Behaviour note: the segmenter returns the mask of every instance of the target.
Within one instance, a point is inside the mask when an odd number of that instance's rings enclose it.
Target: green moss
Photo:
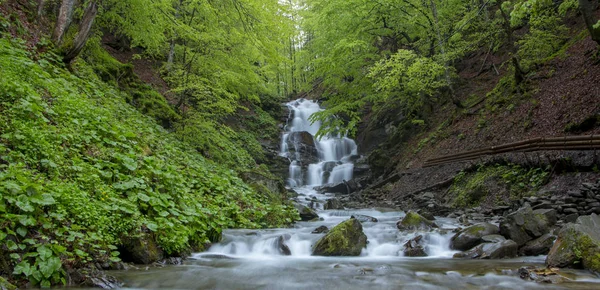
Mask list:
[[[427,229],[436,225],[433,222],[428,220],[422,216],[415,212],[409,211],[403,219],[396,226],[401,230],[412,230]]]
[[[5,290],[14,290],[19,289],[16,286],[8,282],[4,277],[0,276],[0,289]]]
[[[366,247],[367,238],[363,232],[360,222],[352,218],[339,224],[333,228],[323,237],[318,241],[314,248],[314,255],[331,256],[356,256],[360,255],[362,248]]]

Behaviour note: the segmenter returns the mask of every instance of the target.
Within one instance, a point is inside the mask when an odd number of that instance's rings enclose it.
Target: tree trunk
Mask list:
[[[79,26],[79,30],[75,39],[72,46],[66,54],[63,59],[64,63],[69,63],[76,57],[77,57],[85,45],[90,35],[91,29],[96,16],[98,12],[98,8],[97,1],[90,1],[84,12],[83,17]]]
[[[62,0],[54,31],[52,37],[53,42],[58,46],[61,44],[64,35],[72,21],[72,16],[74,8],[74,4],[75,0]]]
[[[40,18],[42,16],[45,2],[45,0],[38,0],[37,3],[38,1],[37,10],[37,17]]]
[[[590,33],[592,39],[600,45],[600,21],[596,20],[594,16],[594,10],[598,7],[594,0],[579,0],[579,6],[588,30]],[[596,28],[593,26],[598,23]]]

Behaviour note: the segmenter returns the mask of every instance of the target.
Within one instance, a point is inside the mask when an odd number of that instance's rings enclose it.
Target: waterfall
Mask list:
[[[306,185],[315,186],[331,183],[338,183],[352,179],[354,166],[352,162],[352,156],[357,156],[357,146],[354,140],[346,137],[328,135],[320,138],[314,138],[321,125],[319,121],[312,123],[308,120],[311,115],[323,110],[318,103],[311,100],[299,99],[286,104],[290,112],[282,139],[280,155],[290,159],[289,176],[287,183],[291,187],[298,187]]]

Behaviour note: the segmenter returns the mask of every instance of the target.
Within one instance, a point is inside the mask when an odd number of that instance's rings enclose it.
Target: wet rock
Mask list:
[[[494,243],[486,243],[480,244],[473,248],[467,251],[455,254],[454,258],[486,259],[499,259],[516,257],[518,247],[517,243],[511,240],[505,240],[505,241]]]
[[[438,228],[438,226],[433,222],[427,219],[415,212],[409,211],[404,218],[400,221],[396,223],[398,229],[403,231],[408,230],[429,230],[432,228]]]
[[[499,227],[489,223],[481,223],[466,228],[452,237],[450,243],[451,249],[465,251],[472,248],[477,245],[483,242],[482,237],[488,235],[499,234]]]
[[[550,267],[574,267],[582,264],[584,268],[600,273],[600,216],[593,214],[589,216],[582,216],[577,219],[576,223],[568,223],[559,231],[557,239],[550,251],[546,259],[546,265]]]
[[[326,226],[322,225],[321,225],[311,232],[313,234],[319,234],[328,232],[329,230]]]
[[[496,234],[492,234],[494,235],[486,235],[481,238],[482,241],[486,243],[496,243],[501,242],[506,240],[503,236]]]
[[[302,221],[310,221],[316,219],[318,219],[318,215],[314,210],[310,209],[310,208],[298,203],[294,203],[294,206],[298,212]]]
[[[352,215],[351,218],[354,218],[361,222],[378,222],[378,220],[377,218],[365,215],[355,214],[356,215]]]
[[[367,243],[367,236],[364,234],[361,223],[356,219],[352,218],[339,224],[333,228],[315,244],[312,255],[325,256],[359,256],[363,248],[365,248]]]
[[[325,210],[338,209],[344,209],[344,207],[339,199],[334,198],[327,200],[326,203],[325,202],[324,207]]]
[[[508,239],[514,240],[520,247],[527,242],[548,233],[557,220],[556,215],[556,211],[553,209],[544,209],[532,210],[530,206],[525,206],[517,211],[508,215],[503,222],[500,223],[500,233]]]
[[[523,267],[518,270],[519,277],[525,280],[534,281],[538,283],[543,283],[556,284],[565,281],[565,278],[559,275],[558,269],[554,268],[547,269],[547,268]]]
[[[283,235],[281,236],[280,236],[275,240],[274,245],[275,247],[281,255],[289,256],[291,255],[291,251],[289,247],[285,244],[285,241],[290,239],[290,236],[288,235]]]
[[[403,247],[404,247],[403,252],[405,257],[422,257],[427,256],[427,255],[424,250],[423,243],[422,245],[423,236],[419,235],[415,237],[406,242]]]
[[[137,237],[126,237],[122,239],[122,245],[119,249],[121,259],[125,262],[129,262],[137,264],[151,264],[162,259],[164,255],[162,250],[157,245],[152,234],[150,233],[144,233]]]
[[[87,268],[73,269],[68,270],[67,276],[69,280],[67,281],[69,285],[76,285],[80,287],[91,287],[105,289],[113,289],[118,288],[123,285],[115,277],[108,275],[104,272],[99,270],[94,267],[85,267]]]
[[[346,181],[338,183],[331,184],[327,184],[320,186],[314,187],[315,190],[321,193],[347,194],[349,194],[355,192],[358,188],[358,187],[357,183],[353,180],[348,180],[350,181]]]
[[[528,242],[523,246],[519,250],[519,255],[524,256],[529,256],[546,255],[551,249],[556,238],[557,237],[548,233],[540,237]]]
[[[435,218],[433,214],[427,210],[423,209],[420,209],[416,212],[425,218],[431,221],[434,221],[435,219]]]

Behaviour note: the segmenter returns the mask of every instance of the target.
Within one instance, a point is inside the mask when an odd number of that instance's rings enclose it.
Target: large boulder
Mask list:
[[[292,156],[288,156],[293,160],[300,161],[303,166],[308,166],[308,164],[318,163],[318,151],[315,145],[314,138],[309,132],[303,131],[299,132],[292,132],[288,137],[287,142],[287,146],[291,155]]]
[[[333,228],[315,244],[312,255],[325,256],[359,256],[363,248],[365,248],[367,243],[367,236],[364,234],[361,223],[356,219],[352,218],[339,224]]]
[[[332,199],[328,199],[324,205],[324,209],[327,210],[335,210],[344,209],[344,207],[339,199],[333,198]]]
[[[302,221],[309,221],[314,220],[314,219],[319,217],[317,213],[313,210],[308,207],[298,203],[294,203],[294,206],[298,212]]]
[[[528,242],[523,246],[519,250],[519,255],[526,256],[531,256],[544,255],[548,254],[553,245],[555,240],[556,240],[556,236],[549,234],[545,234],[540,237],[535,239]]]
[[[504,221],[500,223],[500,233],[508,239],[515,241],[519,247],[523,245],[529,241],[539,237],[550,232],[551,227],[557,222],[556,211],[552,209],[542,209],[532,210],[530,206],[526,206],[513,213],[509,214]]]
[[[456,250],[465,251],[474,247],[479,244],[483,242],[482,237],[489,235],[494,235],[499,233],[499,229],[498,226],[488,223],[481,223],[466,228],[462,230],[456,234],[451,238],[450,244],[450,248]]]
[[[511,240],[500,241],[502,242],[492,243],[486,243],[480,244],[473,248],[467,251],[455,254],[453,258],[460,258],[483,259],[499,259],[516,257],[517,255],[518,246],[517,243]]]
[[[397,222],[397,228],[402,231],[409,230],[429,230],[432,228],[437,228],[438,226],[433,222],[427,219],[415,212],[409,211],[402,220]]]
[[[585,268],[596,272],[600,272],[600,216],[593,214],[589,216],[582,216],[577,219],[576,223],[568,223],[559,231],[557,240],[548,254],[546,261],[546,265],[550,267],[569,267],[581,265]]]

